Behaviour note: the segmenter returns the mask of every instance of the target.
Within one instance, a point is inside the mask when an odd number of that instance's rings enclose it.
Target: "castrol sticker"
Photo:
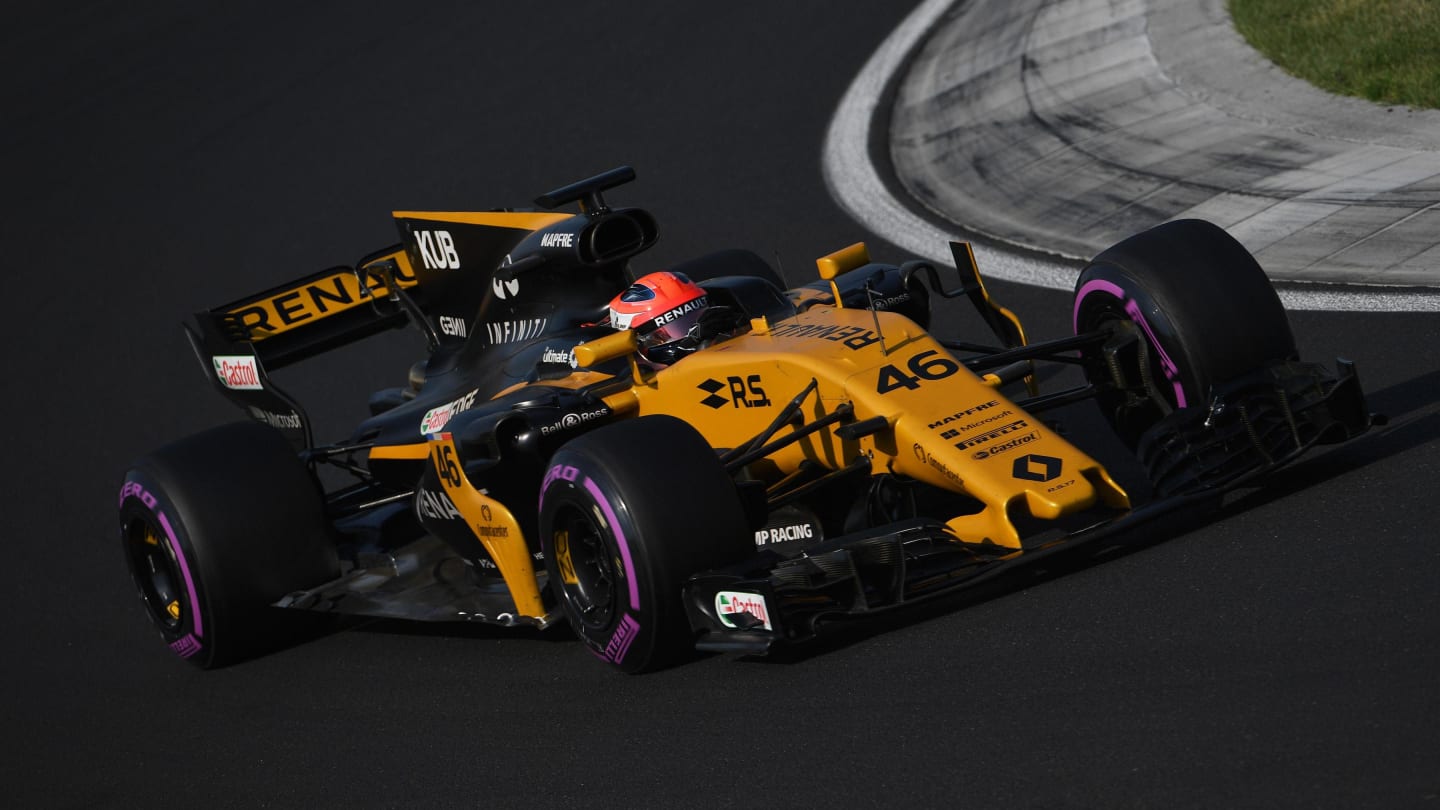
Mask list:
[[[258,374],[258,366],[254,356],[213,356],[212,361],[218,378],[225,387],[234,390],[258,390],[262,389]]]
[[[453,401],[427,411],[421,422],[420,431],[424,436],[439,432],[455,415],[471,407],[479,393],[477,389]]]
[[[715,608],[720,621],[727,627],[739,629],[730,617],[743,612],[749,614],[761,622],[764,629],[773,630],[766,602],[762,595],[751,593],[722,591],[716,594]]]

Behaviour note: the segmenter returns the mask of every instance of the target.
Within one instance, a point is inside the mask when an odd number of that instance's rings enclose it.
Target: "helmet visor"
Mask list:
[[[692,328],[699,320],[704,310],[703,299],[696,299],[702,306],[697,306],[692,310],[668,320],[647,333],[641,339],[641,345],[646,347],[663,345],[686,338]]]
[[[643,334],[641,343],[645,345],[660,345],[684,338],[688,335],[691,329],[699,320],[707,306],[709,296],[700,296],[658,315],[648,323],[639,327]]]

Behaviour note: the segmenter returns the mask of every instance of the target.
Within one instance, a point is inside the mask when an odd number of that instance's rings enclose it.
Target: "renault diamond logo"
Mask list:
[[[1059,476],[1061,472],[1063,464],[1060,459],[1043,455],[1029,454],[1016,459],[1013,466],[1013,477],[1017,479],[1041,482],[1047,482]]]
[[[725,383],[712,379],[707,379],[696,387],[710,395],[700,401],[700,403],[713,409],[717,409],[723,406],[732,403],[730,399],[718,396],[717,392],[727,387]]]

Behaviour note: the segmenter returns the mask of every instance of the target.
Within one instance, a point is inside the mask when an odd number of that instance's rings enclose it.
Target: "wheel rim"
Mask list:
[[[126,529],[126,546],[134,577],[151,618],[166,634],[178,634],[185,620],[188,606],[184,597],[182,574],[167,537],[158,526],[148,520],[138,519],[131,522]]]
[[[1138,322],[1126,308],[1124,301],[1107,295],[1091,295],[1083,311],[1077,312],[1076,327],[1078,332],[1106,329],[1117,334],[1130,333],[1139,344],[1143,344],[1147,355],[1143,370],[1138,358],[1133,358],[1122,370],[1130,386],[1115,387],[1106,360],[1097,353],[1086,364],[1086,376],[1097,388],[1097,400],[1116,430],[1127,443],[1133,445],[1143,431],[1173,409],[1180,406],[1183,395],[1178,371],[1167,371],[1160,355],[1161,350],[1146,325]],[[1156,402],[1139,380],[1148,376],[1163,404]]]
[[[582,509],[566,506],[556,516],[553,540],[561,575],[562,592],[565,601],[581,624],[590,629],[605,629],[613,624],[620,591],[623,584],[617,573],[621,568],[606,534],[592,515]]]

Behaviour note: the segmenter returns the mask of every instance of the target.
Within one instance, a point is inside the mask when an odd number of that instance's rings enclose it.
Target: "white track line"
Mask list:
[[[947,264],[951,261],[947,242],[955,237],[922,218],[890,194],[871,161],[868,146],[871,130],[885,86],[913,48],[955,0],[925,0],[906,18],[869,59],[840,102],[827,133],[822,156],[823,176],[832,196],[843,209],[868,229],[916,256]],[[1278,291],[1286,308],[1307,310],[1398,312],[1440,312],[1440,291],[1370,287],[1331,289],[1318,285],[1301,289],[1287,287]],[[1073,266],[1041,259],[1032,255],[976,245],[975,249],[978,265],[987,277],[1058,290],[1073,290],[1076,272]]]

